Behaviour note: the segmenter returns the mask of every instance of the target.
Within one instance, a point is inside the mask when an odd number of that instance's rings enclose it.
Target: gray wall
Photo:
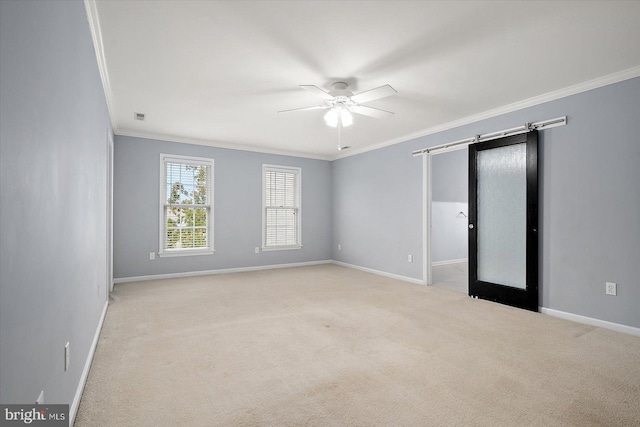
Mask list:
[[[432,156],[431,162],[432,174],[432,200],[440,202],[468,202],[468,148],[455,151],[446,152]]]
[[[0,399],[1,403],[33,403],[43,389],[45,403],[72,403],[106,299],[106,144],[109,120],[83,2],[0,1],[0,343]],[[64,372],[63,348],[68,340],[71,344],[70,371]]]
[[[332,162],[333,178],[333,259],[343,262],[418,279],[422,279],[422,159],[411,157],[411,151],[407,152],[407,144],[403,143],[349,157]],[[408,263],[408,255],[413,255],[414,262]]]
[[[151,275],[326,260],[330,259],[332,217],[331,200],[331,162],[308,159],[130,137],[116,136],[115,146],[114,197],[114,278],[124,278]],[[159,205],[160,153],[214,158],[214,240],[215,254],[203,256],[169,257],[149,259],[150,252],[159,252]],[[262,247],[262,163],[302,167],[302,249],[296,250],[254,252],[254,247]]]
[[[456,260],[468,258],[468,220],[461,212],[468,216],[468,148],[433,155],[431,160],[432,182],[432,233],[431,238],[432,262]]]
[[[333,259],[418,279],[422,279],[422,160],[411,156],[413,150],[536,121],[567,115],[569,125],[541,131],[540,136],[540,301],[544,307],[632,326],[640,328],[640,285],[636,266],[640,257],[640,120],[640,77],[402,143],[333,162],[334,181],[333,186],[334,198]],[[605,296],[604,281],[618,282],[618,296]],[[415,254],[414,263],[408,263],[406,254]],[[337,251],[337,242],[342,243],[342,251]]]

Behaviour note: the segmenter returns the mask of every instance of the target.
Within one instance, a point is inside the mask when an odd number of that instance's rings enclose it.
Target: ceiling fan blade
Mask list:
[[[363,92],[357,94],[352,96],[351,100],[357,103],[363,103],[374,100],[393,95],[397,94],[397,92],[394,88],[387,84],[387,85],[382,86]]]
[[[321,98],[326,100],[330,100],[334,99],[334,97],[325,91],[318,87],[313,85],[300,85],[300,87],[317,96],[321,97]]]
[[[314,110],[319,109],[326,109],[330,107],[328,106],[312,106],[310,107],[305,107],[292,109],[279,111],[277,112],[279,113],[289,112],[296,111]]]
[[[368,116],[376,118],[386,118],[390,117],[395,114],[388,111],[366,106],[358,105],[360,106],[355,106],[348,108],[351,112]]]

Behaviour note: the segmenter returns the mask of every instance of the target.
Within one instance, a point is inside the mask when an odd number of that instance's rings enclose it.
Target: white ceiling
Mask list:
[[[586,1],[580,2],[426,1],[86,1],[93,25],[115,133],[330,159],[398,142],[485,115],[511,104],[548,94],[576,85],[585,89],[590,81],[606,82],[640,75],[640,2]],[[337,152],[337,129],[326,126],[320,110],[277,114],[281,110],[322,104],[321,100],[297,86],[314,84],[327,90],[334,81],[346,81],[354,93],[390,83],[399,94],[366,104],[395,112],[393,117],[383,120],[355,115],[353,125],[344,129],[342,144],[352,146],[350,151]],[[134,121],[134,112],[146,113],[146,121]]]

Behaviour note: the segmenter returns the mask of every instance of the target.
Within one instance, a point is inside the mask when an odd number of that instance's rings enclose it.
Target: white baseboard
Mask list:
[[[463,258],[461,259],[455,259],[442,261],[432,262],[432,266],[436,266],[454,264],[468,262],[468,258]]]
[[[597,319],[579,315],[543,307],[541,307],[540,312],[551,316],[589,325],[603,328],[636,336],[640,336],[640,328],[630,326]]]
[[[86,382],[97,345],[102,327],[106,316],[108,305],[108,301],[105,301],[105,303],[89,352],[75,395],[69,411],[69,425],[73,426],[77,413]]]
[[[282,264],[247,267],[209,270],[184,272],[152,275],[118,278],[114,279],[114,283],[120,283],[142,281],[189,277],[197,276],[223,274],[256,271],[274,269],[298,267],[317,265],[324,264],[328,264],[332,262],[331,260],[322,260],[320,261],[316,261]]]
[[[425,283],[422,280],[359,266],[332,260],[323,260],[319,261],[315,261],[295,263],[270,265],[249,267],[196,271],[152,275],[118,278],[113,279],[114,284],[131,282],[178,278],[198,276],[234,273],[256,271],[285,268],[300,267],[325,264],[333,264],[355,269],[387,277],[422,285]]]
[[[337,265],[362,271],[375,274],[382,276],[404,281],[416,284],[424,285],[424,281],[420,279],[416,279],[405,276],[395,274],[377,270],[352,264],[342,262],[338,261],[332,260],[331,263]]]

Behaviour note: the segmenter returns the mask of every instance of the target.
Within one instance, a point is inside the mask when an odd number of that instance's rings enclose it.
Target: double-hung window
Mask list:
[[[162,154],[160,165],[161,170],[160,189],[160,256],[199,255],[213,254],[213,179],[214,163],[213,159]]]
[[[301,241],[301,172],[300,168],[269,165],[263,165],[263,250],[298,249],[302,248]]]

